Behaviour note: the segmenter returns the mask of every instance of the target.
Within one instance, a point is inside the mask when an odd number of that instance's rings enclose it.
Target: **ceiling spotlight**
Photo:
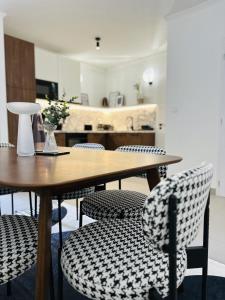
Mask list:
[[[99,37],[97,37],[95,38],[96,42],[96,50],[100,50],[100,44],[101,38]]]

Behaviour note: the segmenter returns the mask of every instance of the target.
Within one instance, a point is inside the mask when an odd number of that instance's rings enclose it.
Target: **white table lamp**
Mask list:
[[[23,102],[11,102],[7,104],[7,106],[8,110],[12,113],[20,115],[19,116],[18,128],[17,147],[17,152],[18,156],[33,156],[35,152],[32,128],[31,115],[35,114],[40,111],[41,107],[40,108],[40,104],[35,103]]]

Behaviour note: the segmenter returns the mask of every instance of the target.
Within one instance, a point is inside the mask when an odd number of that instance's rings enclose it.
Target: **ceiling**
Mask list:
[[[0,0],[0,11],[7,13],[5,20],[5,33],[33,42],[37,46],[52,51],[61,53],[79,60],[106,66],[146,56],[166,48],[166,23],[164,16],[168,15],[171,11],[176,12],[197,4],[206,0],[62,0]],[[99,35],[102,39],[100,52],[95,49],[95,43],[94,38]]]

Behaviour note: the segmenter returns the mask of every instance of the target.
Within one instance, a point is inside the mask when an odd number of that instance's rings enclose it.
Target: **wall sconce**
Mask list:
[[[100,37],[96,37],[95,39],[96,43],[96,50],[100,50],[100,44],[101,38]]]
[[[154,70],[152,69],[147,69],[143,74],[143,78],[144,82],[150,85],[153,85],[154,77]]]

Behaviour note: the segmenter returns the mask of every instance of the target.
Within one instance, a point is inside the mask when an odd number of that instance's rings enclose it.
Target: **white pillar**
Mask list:
[[[0,12],[0,142],[8,142],[8,123],[7,114],[6,101],[7,103],[6,96],[6,85],[5,64],[5,57],[4,36],[4,16],[6,15]]]

